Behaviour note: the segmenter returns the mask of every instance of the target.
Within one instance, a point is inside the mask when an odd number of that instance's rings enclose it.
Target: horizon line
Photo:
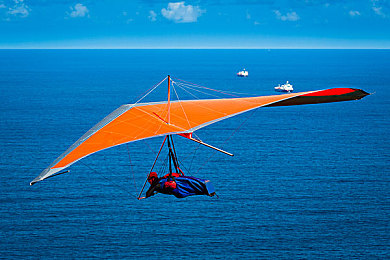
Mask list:
[[[339,47],[341,48],[322,48],[318,47],[312,48],[273,48],[227,48],[222,47],[214,48],[216,47],[204,48],[114,48],[96,47],[90,48],[76,47],[54,48],[47,47],[41,48],[4,48],[0,47],[0,50],[390,50],[390,46],[389,48],[359,47],[354,48],[354,47],[345,48]]]

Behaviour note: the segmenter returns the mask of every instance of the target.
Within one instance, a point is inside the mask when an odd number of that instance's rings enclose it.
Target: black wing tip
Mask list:
[[[359,89],[360,92],[366,96],[368,95],[375,94],[373,93],[369,93],[361,89]]]
[[[353,89],[357,92],[359,92],[359,95],[357,99],[355,100],[359,100],[369,95],[373,94],[375,93],[369,93],[361,89]]]

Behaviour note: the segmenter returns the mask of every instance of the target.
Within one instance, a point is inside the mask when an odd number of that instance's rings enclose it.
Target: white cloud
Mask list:
[[[360,16],[361,15],[359,11],[351,10],[350,9],[349,14],[351,17]]]
[[[378,7],[374,6],[372,8],[374,12],[378,15],[383,16],[385,16],[382,10],[382,7]]]
[[[372,4],[372,10],[378,15],[383,17],[387,17],[387,14],[389,10],[389,5],[386,0],[371,0]]]
[[[74,18],[77,17],[85,17],[85,16],[89,17],[89,11],[87,7],[80,3],[77,3],[74,7],[70,7],[71,11],[71,13],[69,13],[69,16]]]
[[[274,12],[277,18],[278,19],[284,21],[296,21],[300,19],[300,18],[296,12],[289,12],[285,15],[282,15],[280,11],[279,10],[275,10]]]
[[[149,12],[149,17],[148,15],[149,20],[153,22],[156,21],[157,14],[152,10],[150,11]]]
[[[198,17],[202,15],[205,11],[205,10],[200,9],[199,6],[185,5],[185,1],[182,2],[168,3],[168,7],[161,10],[161,13],[166,19],[171,20],[177,23],[187,23],[196,22]]]
[[[31,10],[24,2],[24,0],[14,0],[14,6],[9,8],[8,12],[6,12],[10,15],[17,16],[24,18],[28,16]],[[5,4],[4,7],[2,8],[5,8]]]
[[[5,8],[7,7],[3,4],[0,4],[0,8]]]

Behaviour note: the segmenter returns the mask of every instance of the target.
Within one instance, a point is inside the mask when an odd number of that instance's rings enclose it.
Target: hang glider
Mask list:
[[[87,156],[102,150],[119,145],[153,137],[179,134],[195,141],[202,142],[191,137],[193,132],[214,123],[257,108],[264,107],[286,106],[358,100],[370,94],[362,90],[351,88],[338,88],[280,95],[236,98],[170,101],[170,79],[168,75],[168,100],[163,102],[127,104],[120,107],[107,116],[93,127],[72,145],[38,176],[29,184],[32,185],[49,177],[56,175],[76,162]]]

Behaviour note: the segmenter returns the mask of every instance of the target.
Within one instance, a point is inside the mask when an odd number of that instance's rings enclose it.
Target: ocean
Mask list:
[[[44,258],[77,259],[101,258],[112,259],[178,258],[183,259],[312,259],[355,258],[371,259],[390,258],[390,50],[0,50],[0,206],[0,258],[9,259]],[[119,106],[136,102],[147,90],[168,75],[214,89],[243,93],[239,96],[274,95],[273,87],[288,80],[297,92],[338,87],[359,88],[373,94],[358,101],[287,107],[262,108],[214,124],[195,132],[203,141],[233,153],[231,157],[176,136],[174,140],[179,159],[188,175],[208,179],[214,184],[218,197],[195,196],[182,199],[160,194],[138,202],[136,198],[162,141],[161,137],[123,145],[94,154],[70,166],[71,172],[28,186],[35,177],[90,128]],[[145,102],[166,100],[166,85],[146,97]],[[236,73],[245,67],[249,72],[249,78],[236,78]],[[186,100],[186,93],[178,95]]]

